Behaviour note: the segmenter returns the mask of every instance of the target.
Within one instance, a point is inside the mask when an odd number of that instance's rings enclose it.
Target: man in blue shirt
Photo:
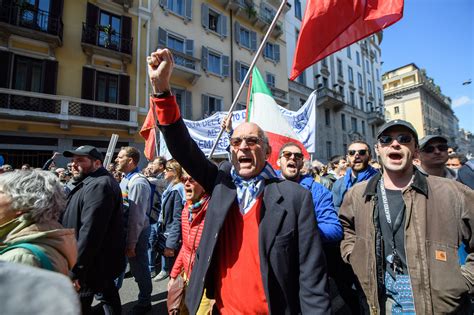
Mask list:
[[[302,186],[310,191],[312,195],[314,206],[314,210],[317,221],[317,225],[322,238],[323,243],[337,242],[342,239],[343,231],[333,204],[332,196],[331,192],[322,185],[318,183],[309,175],[302,175],[301,170],[303,166],[303,156],[302,151],[298,144],[292,142],[288,142],[281,147],[277,163],[281,170],[280,176],[288,180],[299,183]]]

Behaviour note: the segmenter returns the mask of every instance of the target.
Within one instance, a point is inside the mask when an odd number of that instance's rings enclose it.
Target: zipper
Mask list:
[[[405,244],[404,248],[407,265],[407,270],[408,274],[410,277],[410,283],[412,292],[414,309],[415,309],[415,314],[417,314],[415,299],[413,286],[411,274],[409,265],[408,260],[407,249],[407,232],[406,234],[408,222],[410,221],[413,226],[412,218],[414,201],[413,194],[411,190],[407,191],[410,195],[410,211],[406,211],[406,215],[408,212],[411,218],[405,217],[405,234],[404,236],[405,240]],[[417,243],[418,245],[419,243],[418,234],[416,228],[416,223],[414,226],[414,231]],[[421,269],[420,271],[421,283],[422,283],[424,288],[424,271],[423,273]],[[405,195],[406,191],[404,191],[402,195],[402,197]],[[422,259],[418,259],[421,263],[422,265]],[[424,296],[424,301],[426,301],[426,297]],[[423,292],[422,294],[424,295],[424,290],[422,290]],[[405,203],[405,199],[403,197],[404,201]]]

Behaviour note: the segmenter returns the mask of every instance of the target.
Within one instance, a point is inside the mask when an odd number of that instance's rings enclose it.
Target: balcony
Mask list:
[[[179,51],[174,49],[168,48],[173,54],[174,61],[175,63],[175,67],[173,71],[173,76],[178,77],[184,78],[190,83],[194,85],[201,75],[197,69],[197,65],[200,60],[192,56]],[[161,45],[159,48],[163,48]]]
[[[324,106],[327,108],[332,109],[336,111],[339,111],[345,104],[343,95],[332,90],[324,87],[317,90],[317,106]]]
[[[257,12],[253,0],[218,0],[217,2],[223,5],[226,10],[232,10],[235,15],[242,18],[247,20],[253,23],[257,20]]]
[[[383,112],[379,110],[375,110],[377,111],[369,112],[368,115],[368,124],[373,124],[377,126],[380,126],[384,124],[385,122],[385,118]]]
[[[272,95],[277,102],[278,103],[283,106],[289,105],[288,104],[288,94],[286,91],[273,87],[270,86],[270,88]]]
[[[98,54],[119,59],[126,63],[131,63],[133,42],[133,38],[129,37],[124,37],[109,26],[82,24],[82,36],[81,45],[84,52],[88,55]]]
[[[62,45],[63,29],[63,24],[61,16],[53,14],[49,12],[38,9],[31,5],[27,2],[7,4],[5,1],[0,6],[0,29],[9,36],[11,34],[34,39],[46,42],[54,48]]]
[[[68,129],[70,124],[74,123],[82,125],[102,126],[106,127],[128,129],[134,132],[138,128],[136,107],[123,105],[99,102],[71,97],[47,94],[0,88],[0,117],[4,118],[15,119],[26,121],[43,121],[60,122],[61,128]]]

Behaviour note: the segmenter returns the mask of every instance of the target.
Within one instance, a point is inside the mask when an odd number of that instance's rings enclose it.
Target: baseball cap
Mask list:
[[[419,141],[420,149],[422,149],[432,140],[436,139],[442,141],[440,142],[448,143],[448,139],[445,137],[441,135],[427,135],[424,137]]]
[[[386,131],[391,128],[394,127],[398,126],[407,128],[413,134],[415,139],[416,139],[417,141],[418,137],[416,130],[410,122],[403,120],[398,119],[396,120],[392,120],[388,122],[381,126],[377,134],[377,139]]]
[[[91,158],[99,160],[103,163],[103,156],[95,147],[87,145],[83,146],[81,146],[74,150],[67,150],[63,152],[63,156],[66,157],[73,157],[74,155],[81,156],[87,156]]]

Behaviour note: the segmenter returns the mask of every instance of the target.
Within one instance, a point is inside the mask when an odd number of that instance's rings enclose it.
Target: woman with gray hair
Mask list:
[[[0,260],[20,263],[50,269],[67,275],[76,262],[77,256],[77,245],[73,229],[66,229],[57,221],[65,207],[66,201],[63,189],[57,177],[50,172],[38,170],[16,171],[0,175]]]

